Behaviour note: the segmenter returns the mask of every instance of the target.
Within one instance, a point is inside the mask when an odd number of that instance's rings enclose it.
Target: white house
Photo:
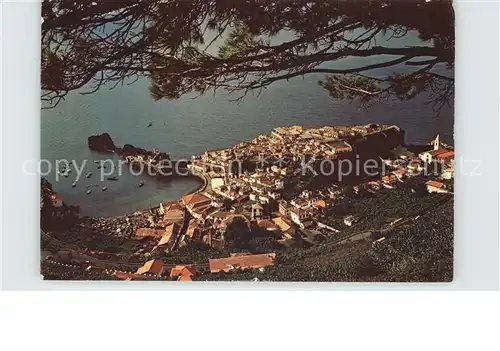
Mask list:
[[[276,192],[268,192],[268,196],[276,200],[280,198],[281,196],[281,194]]]
[[[440,182],[432,180],[428,180],[430,181],[426,182],[426,186],[429,193],[439,193],[446,192],[446,185]]]
[[[223,202],[216,199],[213,199],[211,203],[211,206],[216,208],[220,208],[224,206]]]
[[[281,179],[276,179],[275,182],[275,188],[278,189],[283,189],[284,187],[284,181]]]
[[[304,210],[294,209],[290,211],[290,217],[294,223],[298,225],[302,228],[304,228],[305,224],[305,223],[311,216],[311,212],[306,210]]]
[[[268,195],[264,194],[263,195],[259,195],[259,201],[263,203],[269,203],[270,201],[270,199]]]
[[[423,152],[419,154],[419,158],[423,161],[427,163],[430,163],[438,157],[439,155],[444,154],[450,154],[451,151],[445,148],[441,148],[441,149],[434,150]]]
[[[252,220],[258,220],[262,219],[263,215],[263,207],[260,203],[256,203],[251,206],[251,216]]]
[[[288,216],[289,212],[289,207],[286,201],[282,200],[278,202],[280,203],[279,204],[278,209],[279,213],[283,215],[284,216]]]
[[[211,185],[212,189],[219,188],[221,188],[224,184],[224,179],[222,178],[212,178],[211,181]]]
[[[448,180],[453,178],[454,174],[454,169],[452,168],[447,168],[443,170],[442,174],[442,178],[444,179],[448,179]]]
[[[344,224],[348,226],[353,226],[351,225],[358,221],[356,217],[355,219],[355,217],[351,215],[344,218]]]
[[[274,165],[272,166],[271,166],[270,170],[275,173],[280,173],[280,168],[278,166]]]
[[[309,198],[310,194],[310,192],[306,190],[305,190],[299,195],[303,198],[307,198],[305,199]]]

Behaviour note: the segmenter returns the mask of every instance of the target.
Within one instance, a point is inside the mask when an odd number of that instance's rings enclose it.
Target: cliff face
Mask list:
[[[96,135],[88,137],[88,147],[92,150],[102,152],[108,152],[113,151],[117,148],[116,147],[111,137],[108,133],[102,133],[104,134]]]

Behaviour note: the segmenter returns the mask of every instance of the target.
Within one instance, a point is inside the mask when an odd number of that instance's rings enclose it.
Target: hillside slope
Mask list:
[[[334,245],[327,243],[319,245],[306,249],[295,249],[278,251],[276,266],[268,267],[262,272],[251,270],[207,275],[197,278],[201,280],[253,280],[256,276],[259,280],[272,281],[326,281],[349,282],[450,282],[453,278],[453,199],[411,222],[396,229],[386,236],[386,240],[375,246],[372,245],[372,240],[365,240]]]

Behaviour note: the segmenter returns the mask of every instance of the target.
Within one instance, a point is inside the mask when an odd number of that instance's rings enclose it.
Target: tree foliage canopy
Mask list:
[[[454,79],[448,70],[435,70],[441,66],[451,71],[454,66],[454,15],[451,0],[389,0],[385,1],[365,0],[273,0],[160,0],[156,1],[118,0],[44,0],[42,7],[42,99],[54,105],[70,91],[86,88],[86,93],[94,92],[105,83],[116,85],[143,76],[150,78],[150,91],[154,99],[179,97],[187,93],[201,93],[220,88],[239,93],[237,99],[243,97],[247,92],[264,88],[275,82],[314,73],[325,74],[319,85],[327,89],[332,97],[354,100],[367,104],[391,97],[407,100],[425,92],[436,109],[451,101],[454,91]],[[421,43],[414,46],[390,45],[409,33],[416,33]],[[327,63],[357,57],[349,67],[334,67]],[[401,74],[388,69],[398,65],[405,67]],[[283,32],[291,35],[289,40],[277,40]],[[375,69],[384,69],[384,74],[373,74]]]

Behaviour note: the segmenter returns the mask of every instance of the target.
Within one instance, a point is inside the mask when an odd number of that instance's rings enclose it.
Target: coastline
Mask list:
[[[185,195],[193,193],[200,193],[205,191],[209,186],[209,179],[206,175],[202,174],[203,175],[197,174],[193,174],[194,177],[200,180],[201,180],[202,184],[199,185],[195,190],[191,192],[187,192]]]
[[[117,272],[124,265],[158,261],[166,265],[175,262],[207,266],[207,260],[229,255],[226,237],[231,219],[237,216],[245,218],[250,232],[259,230],[260,224],[275,223],[279,236],[269,234],[265,240],[244,244],[251,254],[258,255],[262,252],[274,252],[289,247],[303,248],[304,243],[329,252],[331,246],[357,241],[368,247],[395,236],[405,226],[411,224],[414,231],[430,222],[423,217],[429,213],[434,213],[441,202],[448,202],[453,194],[452,177],[444,177],[445,168],[429,175],[424,172],[428,169],[428,156],[438,158],[443,155],[443,165],[449,165],[453,150],[440,143],[439,136],[425,145],[409,145],[404,143],[404,130],[394,126],[369,124],[361,126],[326,126],[317,130],[318,137],[309,138],[310,132],[298,126],[276,128],[269,135],[260,135],[250,142],[194,157],[174,177],[195,177],[197,184],[183,194],[186,188],[177,192],[175,201],[156,196],[155,201],[159,206],[150,205],[144,209],[112,216],[86,216],[76,227],[54,233],[67,249],[73,241],[78,245],[77,258],[64,257],[64,249],[54,248],[56,257],[62,257],[62,261],[55,260],[56,264],[73,264],[80,257],[93,259],[96,266],[109,265]],[[337,161],[350,160],[361,155],[379,158],[382,168],[377,179],[358,177],[353,185],[349,180],[339,184],[332,177],[318,180],[318,187],[310,187],[299,170],[304,166],[304,160],[296,157],[312,149],[323,160]],[[289,157],[284,168],[282,158],[274,161],[273,167],[238,170],[238,177],[228,176],[234,157],[241,157],[240,161],[254,160],[256,151],[264,151],[273,156],[284,147],[289,146],[288,152],[295,157]],[[263,210],[266,203],[275,209],[268,209],[270,219],[254,216],[255,208]],[[290,269],[286,274],[293,277],[296,270],[285,265],[278,269]],[[201,252],[196,249],[198,244],[205,244],[210,250]],[[331,141],[329,135],[336,133],[337,140]],[[226,198],[231,199],[231,210],[227,206]],[[309,180],[318,179],[308,172]],[[273,203],[269,198],[284,199]],[[444,221],[445,230],[449,230],[448,222]],[[285,188],[285,181],[294,188]],[[449,195],[432,195],[436,192]],[[209,279],[219,280],[218,275]],[[435,232],[428,230],[429,235]]]
[[[209,186],[209,182],[208,178],[202,175],[196,174],[192,174],[193,177],[199,180],[200,184],[192,190],[185,192],[181,197],[189,194],[198,193],[204,192],[208,187]],[[157,207],[155,206],[156,207],[141,209],[131,213],[126,213],[118,215],[112,216],[86,216],[88,217],[101,218],[105,218],[109,219],[114,218],[118,218],[124,216],[132,216],[136,213],[139,212],[143,214],[144,214],[150,211],[152,209]],[[179,198],[176,200],[178,201],[181,199]]]

